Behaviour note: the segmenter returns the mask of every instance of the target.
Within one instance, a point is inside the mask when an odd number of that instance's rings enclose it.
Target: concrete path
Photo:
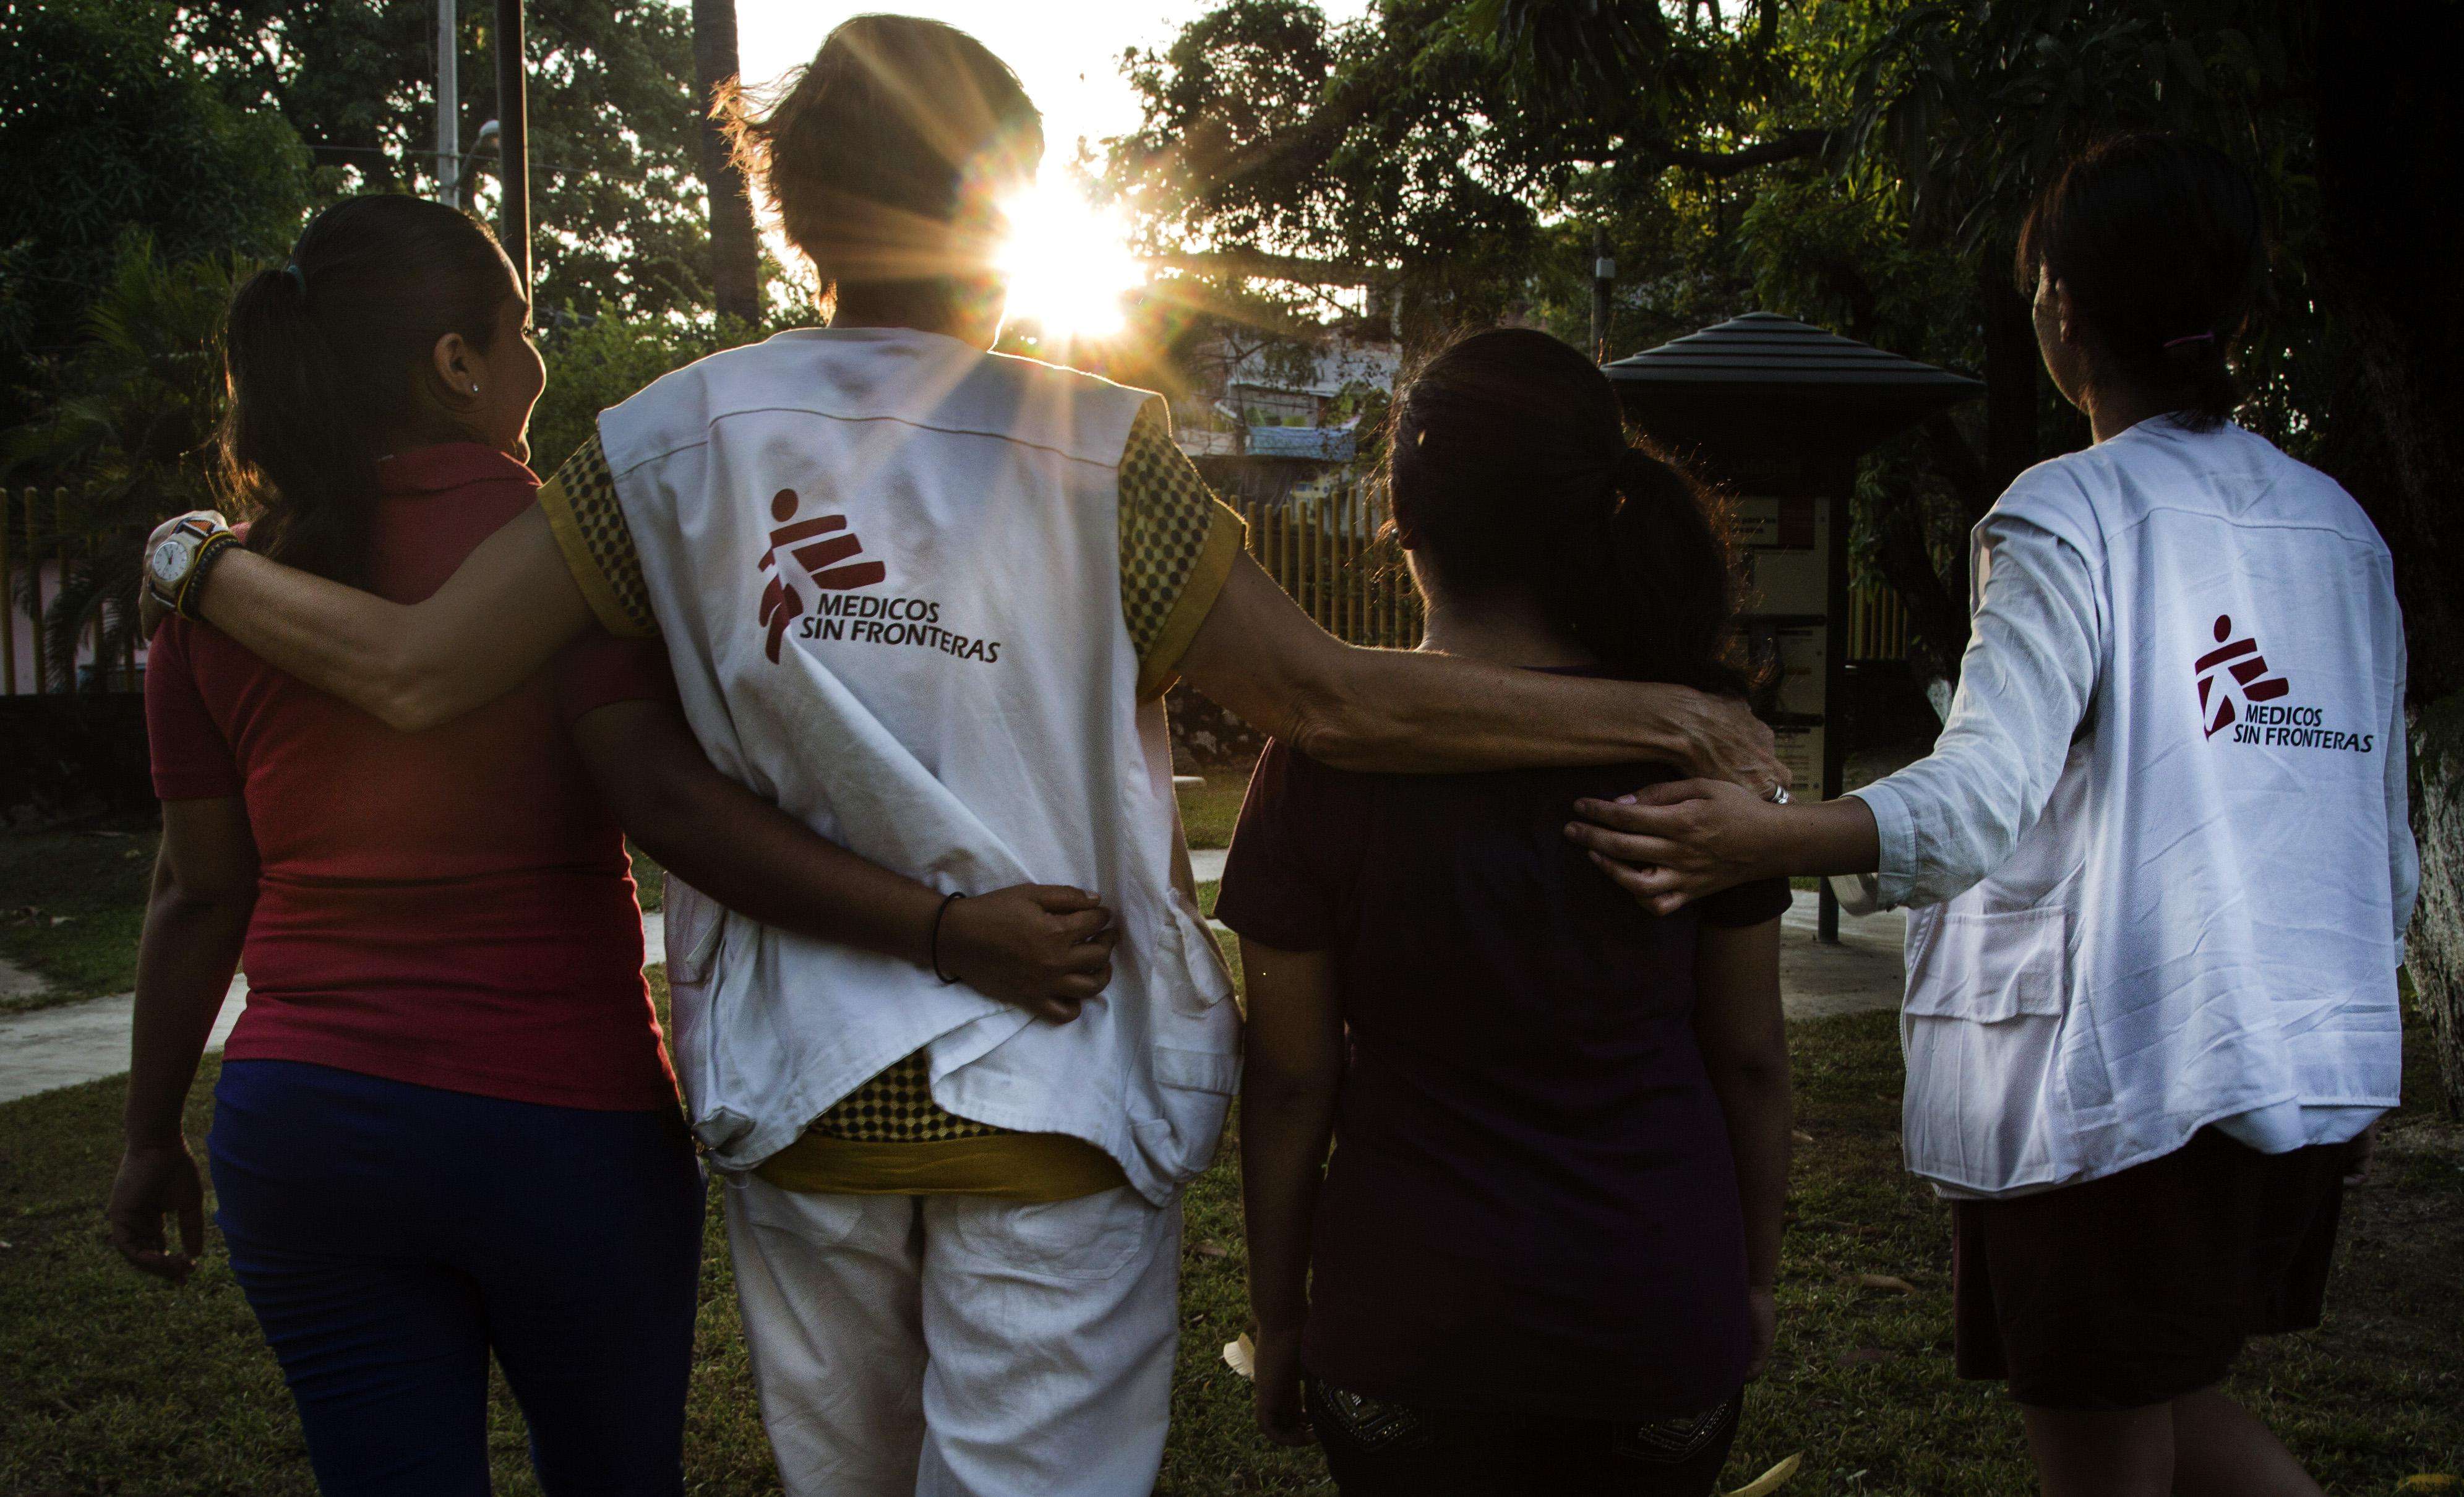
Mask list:
[[[1840,945],[1825,947],[1815,940],[1815,895],[1799,892],[1783,920],[1782,985],[1785,1012],[1793,1020],[1896,1007],[1902,993],[1904,917],[1896,913],[1864,917],[1842,916]],[[126,1071],[133,995],[123,994],[0,1019],[0,1104],[46,1090],[95,1081]],[[235,978],[208,1046],[218,1051],[246,1004],[245,977]],[[655,965],[666,960],[663,915],[652,914],[644,916],[646,961]],[[1191,856],[1198,880],[1220,880],[1225,855],[1221,849],[1194,849]]]

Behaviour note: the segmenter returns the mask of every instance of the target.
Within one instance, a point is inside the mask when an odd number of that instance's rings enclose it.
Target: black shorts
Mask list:
[[[2318,1325],[2340,1217],[2347,1148],[2337,1144],[2265,1156],[2210,1127],[2175,1153],[2097,1180],[2019,1199],[1953,1201],[1955,1367],[1963,1378],[2007,1380],[2017,1402],[2053,1409],[2108,1412],[2160,1404],[2219,1382],[2248,1336],[2310,1329]]]

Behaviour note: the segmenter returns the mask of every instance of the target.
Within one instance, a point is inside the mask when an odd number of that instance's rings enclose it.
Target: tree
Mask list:
[[[311,191],[310,162],[296,133],[273,109],[234,107],[207,74],[170,44],[178,13],[171,5],[133,0],[53,0],[45,5],[0,8],[0,178],[9,187],[0,197],[0,428],[26,421],[39,405],[45,371],[81,336],[89,305],[118,275],[120,244],[132,225],[143,225],[161,253],[176,260],[234,253],[270,254],[288,243]]]
[[[714,300],[718,315],[749,324],[761,320],[759,277],[759,247],[744,176],[733,158],[714,112],[721,99],[738,85],[740,73],[735,0],[693,0],[693,17],[697,105],[703,110],[699,135],[699,165],[708,198]]]
[[[142,539],[161,517],[216,504],[207,453],[221,408],[223,385],[218,331],[235,287],[257,264],[226,255],[166,264],[148,236],[134,232],[108,262],[105,280],[86,312],[84,337],[56,371],[52,400],[34,420],[0,435],[0,484],[31,473],[74,480],[74,525],[96,541],[88,555],[70,561],[46,613],[47,674],[63,689],[71,683],[77,638],[99,624],[102,630],[101,658],[112,658],[133,640]]]
[[[531,0],[525,34],[533,81],[528,94],[537,299],[542,308],[571,317],[695,315],[711,301],[711,264],[700,172],[690,15],[669,0]],[[293,123],[319,165],[341,168],[348,190],[432,190],[441,167],[431,160],[434,11],[426,4],[367,5],[363,0],[227,0],[182,10],[178,50],[196,55],[230,97],[252,107],[273,107]],[[497,113],[492,66],[460,69],[465,142]],[[466,3],[458,14],[464,57],[494,56],[494,8]],[[484,212],[493,186],[480,193]]]

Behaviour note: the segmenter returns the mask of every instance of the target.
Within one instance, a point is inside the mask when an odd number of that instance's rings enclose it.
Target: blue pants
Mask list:
[[[683,1412],[693,1347],[704,1188],[688,1135],[674,1112],[600,1112],[467,1095],[296,1062],[238,1061],[223,1066],[209,1150],[230,1261],[296,1398],[318,1483],[327,1497],[460,1497],[490,1492],[486,1429],[489,1353],[493,1352],[529,1423],[534,1466],[547,1494],[680,1494]]]

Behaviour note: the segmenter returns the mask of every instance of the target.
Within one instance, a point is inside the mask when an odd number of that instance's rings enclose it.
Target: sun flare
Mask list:
[[[1120,332],[1126,321],[1125,298],[1147,280],[1146,269],[1129,250],[1129,226],[1117,210],[1089,204],[1075,184],[1057,174],[1046,176],[1004,204],[1010,231],[1000,261],[1009,279],[1009,311],[1014,319],[1033,322],[1045,340],[1059,342],[1108,338]]]

